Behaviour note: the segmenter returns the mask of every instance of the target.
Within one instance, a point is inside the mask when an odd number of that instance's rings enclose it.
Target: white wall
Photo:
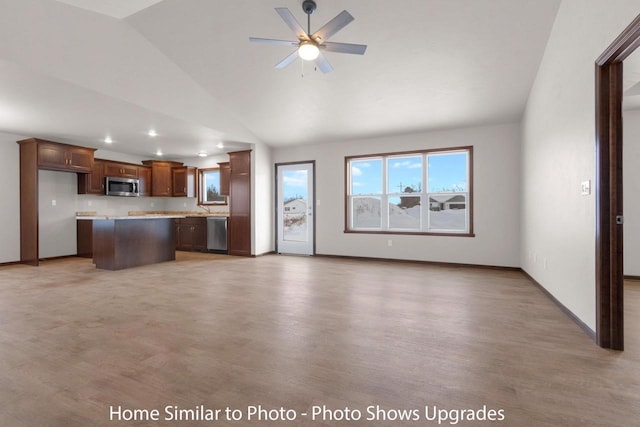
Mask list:
[[[623,157],[624,193],[623,192],[625,222],[624,227],[624,275],[640,276],[640,110],[623,111],[624,126],[623,145],[624,153]]]
[[[20,255],[20,213],[19,200],[20,195],[19,172],[19,147],[16,141],[24,139],[27,137],[4,133],[0,132],[0,180],[3,184],[0,188],[0,225],[0,263],[19,261]]]
[[[595,174],[595,120],[594,61],[639,12],[637,0],[562,0],[537,77],[531,92],[523,121],[522,176],[522,240],[521,259],[522,267],[562,303],[591,328],[595,330],[595,197],[580,195],[581,181],[590,180],[593,185]]]
[[[273,159],[274,163],[316,160],[316,199],[320,202],[316,209],[316,253],[322,254],[446,262],[515,267],[519,267],[519,194],[520,128],[518,124],[507,124],[415,134],[392,136],[309,146],[274,148]],[[474,145],[474,220],[475,238],[457,237],[396,235],[344,234],[345,184],[345,156],[436,148],[456,147],[456,146]],[[394,242],[390,248],[386,243],[390,238]]]
[[[272,149],[267,144],[254,144],[252,152],[252,177],[253,175],[252,202],[253,209],[252,216],[252,254],[259,255],[273,251],[275,247],[274,236],[274,164],[272,158]]]

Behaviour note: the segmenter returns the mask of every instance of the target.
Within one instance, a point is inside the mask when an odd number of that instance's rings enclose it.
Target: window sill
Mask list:
[[[344,234],[370,234],[393,235],[415,235],[434,236],[457,237],[475,237],[475,233],[458,233],[436,232],[426,232],[404,231],[393,231],[387,230],[383,231],[367,230],[344,230]]]

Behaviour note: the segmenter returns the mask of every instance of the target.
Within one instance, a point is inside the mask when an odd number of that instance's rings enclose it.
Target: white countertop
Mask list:
[[[151,215],[129,216],[107,215],[95,215],[91,216],[76,216],[76,220],[126,220],[161,219],[185,218],[185,215]]]

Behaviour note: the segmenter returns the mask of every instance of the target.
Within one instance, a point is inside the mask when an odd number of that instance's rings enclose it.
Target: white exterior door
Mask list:
[[[305,163],[276,165],[277,179],[277,252],[287,254],[314,255],[314,163]]]

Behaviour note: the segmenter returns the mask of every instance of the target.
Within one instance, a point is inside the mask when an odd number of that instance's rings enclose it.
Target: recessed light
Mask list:
[[[154,130],[152,129],[148,131],[148,136],[152,137],[156,137],[157,136],[157,132]]]
[[[224,144],[221,142],[217,144],[216,147],[220,149],[224,148]]]
[[[207,153],[203,151],[202,151],[198,153],[198,156],[201,157],[207,157]]]
[[[161,150],[157,150],[156,155],[158,156],[162,156],[163,154]]]
[[[104,142],[108,144],[111,144],[113,141],[110,136],[108,136],[104,138]]]

